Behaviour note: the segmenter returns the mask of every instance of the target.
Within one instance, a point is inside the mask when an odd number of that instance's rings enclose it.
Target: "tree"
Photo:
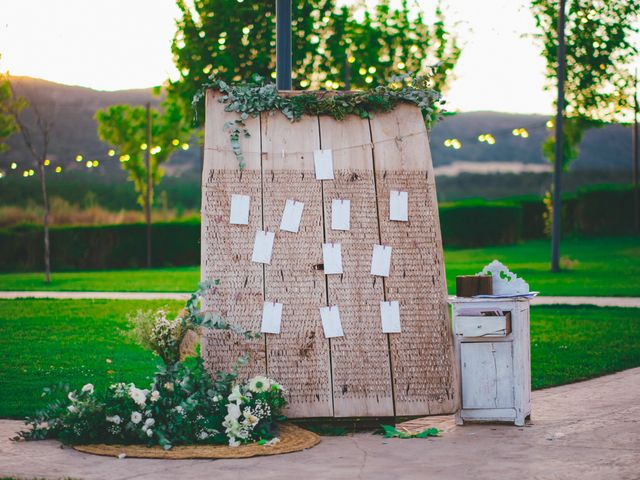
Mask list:
[[[587,128],[602,126],[606,122],[619,121],[630,106],[632,98],[633,77],[628,67],[639,51],[633,43],[633,36],[638,33],[637,23],[640,12],[640,3],[634,0],[574,0],[569,3],[566,13],[565,77],[563,97],[565,108],[561,115],[563,121],[562,132],[562,152],[561,165],[565,171],[579,153],[578,147]],[[542,54],[546,61],[546,89],[554,88],[558,80],[556,69],[558,64],[558,34],[557,23],[561,0],[531,0],[530,7],[539,31],[536,37],[542,46]],[[554,136],[550,136],[543,145],[543,153],[552,164],[556,161]],[[552,244],[559,245],[559,232],[552,237]],[[556,254],[552,259],[552,270],[558,270]],[[558,190],[555,197],[560,199]],[[560,215],[559,207],[555,212]]]
[[[128,172],[128,179],[134,184],[135,190],[139,193],[138,202],[144,209],[148,232],[150,232],[151,218],[151,209],[153,202],[153,186],[158,185],[164,173],[161,165],[167,161],[176,150],[188,148],[189,126],[183,119],[182,111],[178,104],[166,98],[158,109],[149,109],[142,106],[115,105],[96,112],[99,138],[118,151],[122,169]],[[148,263],[150,263],[150,247],[148,243]],[[150,128],[147,132],[149,114]]]
[[[17,125],[13,113],[16,108],[20,106],[19,102],[16,106],[16,101],[13,96],[11,86],[7,77],[3,75],[0,78],[0,154],[8,149],[8,146],[4,143],[7,138],[17,131]]]
[[[295,89],[316,88],[334,89],[349,88],[361,88],[387,82],[393,74],[408,71],[423,71],[434,64],[433,86],[442,91],[446,89],[452,77],[451,72],[460,54],[456,37],[447,30],[443,14],[438,6],[436,14],[437,20],[432,27],[427,25],[419,9],[410,8],[407,0],[403,0],[399,8],[391,8],[391,0],[382,0],[370,11],[363,1],[352,7],[336,8],[336,0],[313,0],[306,2],[294,2],[292,16],[292,67],[293,85]],[[172,46],[176,66],[180,72],[180,78],[169,86],[170,95],[181,98],[184,105],[189,105],[195,93],[211,74],[228,82],[247,81],[253,73],[267,78],[275,76],[275,23],[274,4],[272,0],[258,0],[250,2],[238,2],[234,0],[197,0],[193,5],[185,0],[176,0],[181,12]]]
[[[46,181],[46,174],[45,167],[49,164],[48,155],[51,138],[53,131],[57,109],[55,101],[40,97],[34,92],[22,91],[20,96],[9,78],[8,83],[11,94],[11,99],[9,103],[9,111],[21,135],[27,150],[35,163],[40,181],[43,205],[43,220],[44,277],[45,283],[50,283],[51,275],[49,225],[49,205]],[[32,118],[27,121],[25,113],[29,114]]]

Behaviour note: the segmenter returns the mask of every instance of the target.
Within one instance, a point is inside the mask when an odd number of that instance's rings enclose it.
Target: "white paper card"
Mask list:
[[[324,243],[323,246],[323,254],[324,274],[343,274],[342,264],[341,244],[337,243]]]
[[[334,179],[333,164],[332,155],[332,151],[328,149],[323,150],[314,150],[314,160],[316,179],[319,180],[330,180]]]
[[[302,216],[304,206],[303,202],[296,201],[292,199],[287,199],[286,201],[280,226],[280,230],[292,232],[296,233],[299,232],[299,228]]]
[[[379,245],[374,245],[371,266],[371,274],[377,276],[388,277],[390,269],[391,261],[391,257],[392,247]]]
[[[230,219],[230,224],[247,225],[249,222],[249,213],[250,197],[247,195],[237,195],[235,194],[231,196]]]
[[[263,308],[261,328],[261,332],[264,333],[280,334],[282,311],[282,304],[274,302],[264,302]]]
[[[342,230],[346,231],[350,230],[350,200],[344,199],[333,199],[332,201],[331,228],[334,230]]]
[[[400,322],[399,301],[384,302],[380,302],[381,320],[383,333],[401,333]]]
[[[391,190],[390,193],[390,221],[408,221],[408,192]]]
[[[324,333],[326,338],[340,337],[344,336],[343,330],[341,324],[338,306],[332,306],[330,307],[324,307],[320,308],[320,312],[321,316]]]
[[[267,232],[259,230],[256,233],[253,250],[252,257],[253,262],[270,264],[275,234],[272,232]]]

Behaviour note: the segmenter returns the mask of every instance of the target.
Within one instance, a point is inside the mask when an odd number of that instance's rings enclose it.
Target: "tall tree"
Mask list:
[[[408,0],[403,0],[398,8],[391,7],[391,0],[381,0],[371,9],[363,0],[353,6],[336,8],[336,0],[312,0],[305,2],[294,2],[292,16],[292,67],[293,85],[295,89],[317,88],[336,89],[365,87],[388,82],[391,75],[407,71],[423,71],[434,64],[434,88],[445,90],[451,78],[451,72],[460,54],[456,37],[447,30],[442,10],[437,7],[436,22],[432,25],[427,24],[417,4],[410,6]],[[170,86],[170,92],[189,105],[194,94],[212,73],[228,82],[248,80],[251,74],[258,74],[266,78],[275,76],[275,19],[273,0],[258,0],[240,3],[236,0],[198,0],[192,3],[185,0],[176,0],[182,14],[177,23],[177,30],[172,46],[175,62],[181,77]]]
[[[22,104],[16,101],[13,96],[10,84],[7,75],[0,75],[0,154],[8,149],[8,147],[4,141],[18,129],[13,112]]]
[[[638,32],[638,19],[640,12],[640,3],[636,0],[573,0],[567,3],[565,28],[566,42],[565,49],[564,104],[562,136],[562,157],[559,161],[565,171],[578,154],[578,148],[586,129],[599,126],[607,122],[619,121],[630,108],[632,99],[633,78],[628,66],[639,52],[632,39]],[[557,86],[558,44],[558,15],[561,0],[531,0],[530,7],[539,31],[536,36],[542,48],[542,54],[546,61],[547,90]],[[550,162],[556,162],[555,138],[551,135],[543,145],[543,152]],[[559,231],[552,237],[552,243],[559,244]],[[552,270],[558,270],[557,262],[552,262]],[[560,192],[554,192],[559,199]]]
[[[158,108],[153,108],[148,112],[145,106],[115,105],[96,112],[99,138],[114,148],[118,153],[122,169],[128,172],[128,176],[138,194],[138,203],[143,207],[148,229],[151,222],[151,210],[153,202],[153,187],[159,183],[164,173],[161,165],[167,161],[175,151],[181,148],[189,148],[186,142],[189,138],[189,124],[184,121],[182,111],[178,104],[166,98]]]
[[[55,100],[42,97],[35,92],[23,90],[18,94],[15,86],[9,78],[8,82],[12,99],[10,103],[9,110],[31,157],[35,164],[40,182],[43,206],[43,232],[44,268],[45,266],[44,281],[50,284],[51,278],[50,246],[49,231],[49,204],[46,180],[46,167],[49,163],[48,157],[50,144],[57,113],[57,106]],[[33,117],[27,121],[26,116]]]

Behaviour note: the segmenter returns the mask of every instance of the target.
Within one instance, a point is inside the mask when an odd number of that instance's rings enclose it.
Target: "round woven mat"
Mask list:
[[[210,445],[176,446],[169,450],[165,450],[159,446],[149,447],[142,445],[111,445],[103,444],[77,445],[72,448],[78,451],[97,455],[112,456],[118,456],[124,453],[126,457],[137,458],[178,459],[228,459],[281,454],[299,451],[313,447],[320,442],[320,437],[314,433],[291,424],[282,424],[280,428],[280,441],[274,445],[259,445],[255,443],[232,447],[224,445]]]

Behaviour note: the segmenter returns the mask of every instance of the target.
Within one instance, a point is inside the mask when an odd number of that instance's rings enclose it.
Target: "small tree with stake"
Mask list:
[[[147,267],[151,266],[150,236],[151,220],[151,208],[153,201],[153,187],[159,183],[164,173],[161,165],[167,161],[175,151],[181,148],[188,148],[186,142],[189,136],[188,124],[184,121],[180,108],[173,101],[165,100],[158,109],[140,106],[120,105],[111,106],[96,113],[99,138],[118,150],[122,169],[128,172],[128,179],[134,184],[135,190],[139,193],[138,203],[143,207],[148,231],[147,244]]]
[[[55,101],[50,101],[42,98],[38,98],[31,92],[23,92],[19,96],[14,86],[9,79],[8,83],[12,99],[9,110],[20,133],[29,153],[36,165],[40,182],[43,205],[43,225],[45,282],[50,284],[51,278],[50,245],[49,234],[49,206],[46,179],[46,166],[48,162],[48,156],[57,110]],[[26,113],[33,115],[33,121],[28,123],[24,117]]]

